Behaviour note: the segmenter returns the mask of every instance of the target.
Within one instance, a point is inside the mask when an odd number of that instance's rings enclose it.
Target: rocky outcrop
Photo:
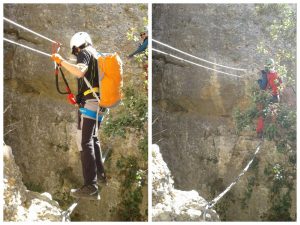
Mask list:
[[[152,213],[152,221],[204,221],[204,216],[205,208],[207,201],[199,195],[197,191],[194,190],[190,191],[184,191],[178,190],[174,188],[174,182],[171,173],[163,159],[158,146],[153,144],[152,149],[152,206],[153,204]],[[214,210],[207,210],[206,215],[206,221],[219,221],[219,218],[217,214]]]
[[[20,171],[18,166],[16,165],[12,150],[9,146],[5,145],[3,148],[4,164],[4,194],[3,192],[4,200],[4,214],[4,221],[25,222],[32,222],[43,221],[47,222],[62,221],[63,219],[63,212],[59,205],[56,201],[52,200],[52,196],[48,193],[40,193],[29,191],[23,183],[22,180],[22,175]],[[68,222],[69,218],[66,219]]]

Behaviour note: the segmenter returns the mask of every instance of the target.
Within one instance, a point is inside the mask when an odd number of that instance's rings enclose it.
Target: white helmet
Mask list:
[[[77,33],[73,35],[70,41],[70,45],[71,51],[75,45],[75,47],[79,47],[83,45],[84,44],[88,44],[92,45],[92,41],[88,33],[84,32],[77,32]]]

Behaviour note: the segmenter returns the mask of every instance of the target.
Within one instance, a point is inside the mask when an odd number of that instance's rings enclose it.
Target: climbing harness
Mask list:
[[[94,87],[94,88],[92,88],[92,90],[90,89],[84,92],[83,94],[85,96],[94,92],[93,91],[97,93],[99,93],[99,87]],[[94,90],[92,91],[92,90]]]
[[[170,56],[171,57],[175,58],[182,61],[195,65],[206,69],[209,70],[216,71],[214,72],[221,73],[227,75],[236,77],[241,78],[242,76],[237,75],[221,71],[208,67],[202,65],[185,59],[179,57],[162,51],[160,50],[158,50],[152,47],[152,50],[159,53]]]
[[[207,63],[215,65],[221,67],[234,70],[242,71],[246,71],[246,69],[235,68],[233,67],[226,66],[216,63],[212,62],[196,56],[190,54],[186,52],[180,50],[171,46],[161,42],[154,39],[152,39],[152,41],[166,47],[176,51],[178,52],[186,55],[199,60]]]
[[[88,94],[92,93],[94,97],[98,103],[98,107],[95,115],[93,112],[93,118],[96,117],[96,126],[94,136],[97,134],[99,125],[97,120],[101,119],[102,121],[102,116],[98,114],[101,112],[101,108],[111,108],[116,106],[120,103],[121,99],[122,76],[123,72],[122,66],[122,62],[120,58],[117,53],[109,54],[105,54],[97,51],[89,46],[85,49],[90,52],[97,61],[98,71],[99,88],[93,88],[88,79],[84,76],[83,78],[85,83],[89,89],[83,93]],[[84,109],[83,112],[92,114]],[[97,91],[101,97],[101,99],[97,96]]]
[[[240,179],[248,170],[253,162],[256,156],[259,152],[261,148],[262,142],[263,144],[263,138],[259,143],[256,148],[256,150],[253,155],[251,159],[243,170],[235,179],[227,188],[211,201],[210,202],[206,204],[205,209],[203,216],[203,220],[205,221],[206,220],[206,216],[208,209],[210,209],[214,207],[218,202],[221,198],[225,196],[227,192],[229,192],[232,188]]]
[[[97,112],[86,108],[80,108],[79,111],[83,114],[94,119],[99,122],[102,122],[103,116],[98,114]]]

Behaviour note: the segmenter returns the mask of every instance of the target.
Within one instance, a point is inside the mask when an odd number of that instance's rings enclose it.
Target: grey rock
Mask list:
[[[41,194],[27,190],[26,186],[22,183],[22,176],[18,166],[16,165],[12,151],[10,146],[5,145],[3,148],[4,156],[4,199],[4,221],[24,222],[43,221],[62,221],[62,213],[63,211],[60,207],[58,203],[52,200],[52,196],[48,193]]]
[[[204,221],[203,216],[207,202],[205,199],[200,196],[198,192],[194,190],[188,191],[183,191],[175,189],[173,185],[174,182],[171,176],[171,173],[163,159],[159,149],[158,145],[153,145],[152,148],[152,203],[152,221]],[[208,209],[207,212],[206,221],[219,221],[219,217],[215,211]]]

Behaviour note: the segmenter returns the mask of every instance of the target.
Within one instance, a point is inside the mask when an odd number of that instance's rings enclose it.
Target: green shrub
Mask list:
[[[146,220],[145,215],[142,215],[139,207],[142,202],[143,198],[142,189],[146,184],[147,175],[145,170],[142,170],[139,166],[137,157],[132,156],[126,157],[122,156],[117,162],[116,165],[119,170],[119,175],[121,182],[121,191],[120,189],[121,197],[121,201],[113,211],[114,211],[118,218],[122,221],[141,221]]]
[[[123,103],[117,113],[115,113],[114,117],[110,116],[105,123],[103,127],[103,132],[108,136],[112,136],[117,135],[125,137],[128,128],[133,128],[138,131],[142,130],[145,131],[145,123],[147,123],[147,117],[148,107],[147,96],[142,94],[138,93],[138,91],[131,87],[127,87],[123,90],[124,96]]]

